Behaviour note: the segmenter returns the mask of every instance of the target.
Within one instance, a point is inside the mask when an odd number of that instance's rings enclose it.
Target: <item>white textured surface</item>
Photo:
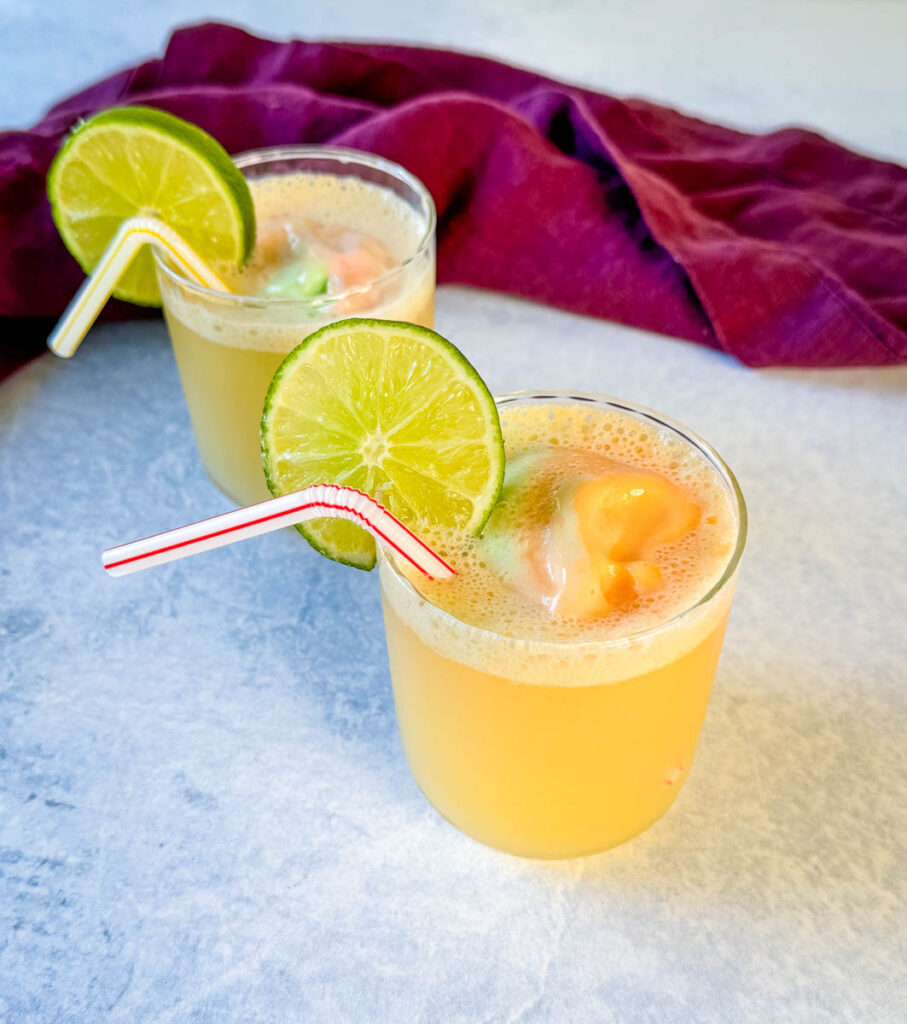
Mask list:
[[[738,473],[752,512],[751,543],[695,771],[671,813],[640,839],[601,857],[555,865],[519,861],[476,846],[435,816],[410,779],[396,739],[375,579],[323,561],[293,535],[277,534],[115,582],[100,571],[101,548],[225,509],[199,466],[162,324],[100,328],[69,364],[45,357],[0,387],[0,1018],[3,1024],[388,1022],[488,1024],[899,1022],[905,1018],[905,811],[907,478],[901,453],[907,430],[907,371],[752,372],[701,348],[485,294],[443,289],[437,320],[498,390],[542,385],[610,391],[664,410],[712,440]],[[305,5],[290,22],[286,4],[262,0],[254,6],[224,1],[217,12],[283,34],[420,39],[484,49],[615,90],[641,92],[746,125],[806,119],[855,143],[907,159],[902,44],[907,6],[896,3],[611,4],[545,3],[389,7]],[[5,2],[0,45],[4,119],[26,123],[57,93],[157,47],[169,22],[203,15],[194,3],[42,5]]]
[[[493,296],[445,288],[438,318],[496,388],[581,384],[643,401],[693,425],[717,444],[738,472],[750,505],[753,533],[695,772],[672,811],[648,833],[608,855],[561,865],[524,862],[482,849],[437,818],[409,778],[396,738],[375,579],[322,560],[291,533],[276,534],[113,582],[98,563],[102,547],[220,511],[226,504],[200,470],[162,324],[103,328],[67,363],[44,357],[0,388],[0,499],[7,524],[0,540],[0,786],[0,1019],[11,1022],[436,1021],[870,1022],[903,1020],[904,872],[905,598],[905,477],[892,445],[907,432],[907,372],[754,373],[704,349]]]

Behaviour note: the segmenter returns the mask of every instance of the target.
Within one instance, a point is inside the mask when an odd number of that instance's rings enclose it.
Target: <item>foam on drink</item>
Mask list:
[[[509,470],[502,497],[480,538],[451,537],[426,528],[425,539],[459,571],[454,580],[434,582],[408,577],[421,596],[463,623],[517,642],[502,643],[500,664],[489,670],[524,680],[535,675],[533,656],[556,645],[576,645],[574,653],[560,652],[576,666],[564,674],[567,680],[581,680],[582,646],[638,636],[696,605],[721,580],[735,547],[739,527],[730,495],[717,471],[700,451],[671,430],[615,409],[557,403],[505,406],[500,411]],[[447,656],[471,662],[469,647],[474,644],[487,666],[489,657],[487,637],[451,623],[449,630],[434,608],[408,600],[405,590],[388,585],[387,593],[401,604],[401,613],[422,638]],[[588,515],[599,516],[606,543],[592,558],[576,540],[576,504],[584,489],[592,493]],[[659,663],[695,646],[716,624],[711,619],[726,612],[722,602],[704,617],[700,627],[678,631],[676,647],[662,638],[651,651]],[[652,670],[644,640],[613,648],[614,673]],[[607,580],[590,601],[580,587],[570,595],[571,571]],[[596,655],[593,680],[601,683],[601,652]],[[624,498],[645,505],[619,511]]]

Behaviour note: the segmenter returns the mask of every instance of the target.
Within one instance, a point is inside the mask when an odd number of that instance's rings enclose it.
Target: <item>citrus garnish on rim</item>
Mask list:
[[[434,331],[409,323],[368,319],[349,319],[327,326],[307,337],[281,364],[268,391],[261,427],[263,463],[270,491],[276,496],[327,482],[358,488],[383,504],[406,525],[479,532],[489,516],[500,490],[504,467],[503,441],[496,406],[483,380],[461,352]],[[375,542],[366,531],[348,522],[317,520],[296,527],[325,556],[366,570],[376,563]]]
[[[167,223],[207,262],[240,266],[255,247],[255,220],[253,202],[246,181],[222,146],[202,129],[160,110],[137,106],[107,109],[76,127],[59,151],[49,170],[47,187],[54,221],[65,244],[86,272],[90,273],[124,221],[133,216],[155,217]],[[119,298],[142,305],[160,305],[154,260],[147,246],[136,257],[113,293]]]

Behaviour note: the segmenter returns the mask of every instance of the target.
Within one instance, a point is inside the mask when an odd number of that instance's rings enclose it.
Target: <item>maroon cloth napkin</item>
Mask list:
[[[140,102],[170,111],[205,128],[233,152],[282,143],[332,143],[377,153],[403,164],[426,183],[439,207],[439,279],[493,289],[718,347],[751,365],[882,365],[907,361],[907,169],[852,153],[812,132],[791,128],[758,137],[705,123],[648,102],[601,95],[482,58],[419,47],[268,41],[226,25],[207,24],[175,32],[163,57],[121,72],[58,104],[34,130],[0,135],[0,315],[11,318],[57,317],[83,277],[53,229],[44,190],[45,174],[62,138],[76,120],[106,106]],[[0,365],[21,361],[47,325],[21,319],[6,333]]]

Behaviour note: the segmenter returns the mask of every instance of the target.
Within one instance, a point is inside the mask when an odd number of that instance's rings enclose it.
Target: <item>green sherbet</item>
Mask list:
[[[265,294],[272,297],[304,299],[326,294],[328,285],[328,269],[325,262],[308,253],[304,258],[292,262],[282,269],[280,273],[266,285]]]

